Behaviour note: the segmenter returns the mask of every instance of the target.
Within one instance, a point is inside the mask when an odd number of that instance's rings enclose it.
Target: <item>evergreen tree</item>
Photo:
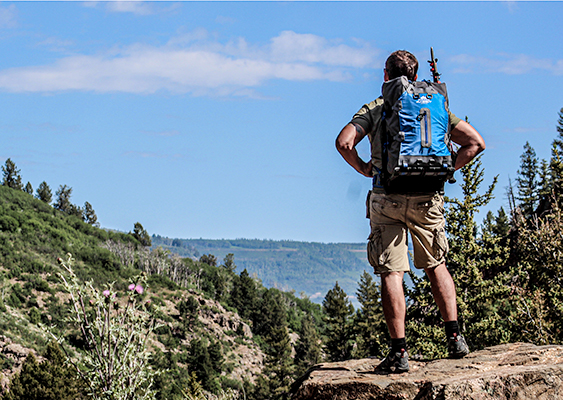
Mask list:
[[[55,208],[67,214],[71,214],[72,210],[72,204],[70,200],[72,193],[72,188],[65,185],[60,185],[56,193],[57,198],[54,205]]]
[[[527,141],[524,147],[524,152],[521,156],[521,161],[520,168],[516,179],[518,196],[517,196],[522,214],[527,219],[531,219],[535,211],[538,204],[538,181],[537,177],[538,173],[538,160],[535,151]]]
[[[197,380],[200,382],[204,389],[212,392],[217,393],[219,389],[219,385],[217,379],[218,374],[214,369],[208,349],[203,340],[193,340],[190,345],[190,355],[189,360],[190,370],[197,376]]]
[[[353,336],[352,321],[352,317],[354,313],[354,309],[347,295],[336,281],[334,288],[328,291],[323,301],[322,307],[325,315],[326,329],[326,349],[328,357],[332,361],[342,361],[350,358],[354,340]]]
[[[361,305],[361,309],[356,314],[354,327],[357,333],[357,344],[356,357],[360,358],[374,356],[379,357],[384,356],[388,348],[388,344],[390,339],[384,317],[382,305],[380,299],[380,285],[373,280],[372,276],[365,270],[361,277],[356,294],[357,298]]]
[[[222,267],[225,268],[230,271],[233,272],[235,271],[237,266],[235,265],[234,260],[234,254],[232,253],[228,253],[224,258],[223,262]]]
[[[222,352],[222,348],[220,343],[212,339],[208,347],[208,351],[212,367],[218,377],[222,373],[224,364],[224,358]]]
[[[192,331],[196,325],[198,321],[199,310],[200,306],[198,300],[193,296],[188,296],[188,298],[179,302],[177,306],[180,316],[184,330]]]
[[[559,118],[557,128],[558,135],[552,144],[552,156],[550,162],[551,181],[553,185],[552,189],[559,206],[560,207],[562,203],[561,198],[563,195],[563,113],[563,107],[559,113]]]
[[[229,304],[237,309],[238,313],[243,319],[252,320],[255,316],[257,309],[257,305],[258,297],[257,293],[256,282],[251,278],[246,269],[241,272],[240,277],[234,279],[233,286],[231,291]],[[260,321],[256,321],[255,327],[260,325]],[[261,315],[257,317],[261,319]]]
[[[22,180],[20,173],[20,171],[16,166],[14,162],[9,158],[6,161],[4,166],[2,166],[3,178],[2,185],[10,187],[14,189],[21,190],[23,189]]]
[[[561,108],[558,114],[558,122],[556,128],[556,129],[558,133],[558,144],[560,148],[563,143],[560,143],[561,140],[563,140],[563,108]]]
[[[30,182],[27,182],[27,183],[24,189],[25,192],[31,195],[33,195],[33,190],[32,186]]]
[[[539,203],[536,212],[536,216],[540,217],[547,212],[552,209],[553,191],[553,186],[554,188],[550,165],[547,161],[542,159],[540,164],[539,173],[538,191]]]
[[[217,265],[217,257],[211,254],[205,254],[200,257],[199,261],[206,264],[210,266],[216,267]]]
[[[83,210],[83,215],[82,217],[85,222],[89,224],[94,226],[99,227],[99,223],[97,221],[97,216],[92,206],[89,202],[85,202]]]
[[[141,245],[146,247],[150,247],[152,243],[150,236],[147,231],[143,228],[142,224],[138,222],[137,221],[134,225],[134,230],[132,234],[133,237],[138,240]]]
[[[48,204],[50,204],[52,199],[52,193],[50,188],[47,183],[44,180],[39,186],[37,190],[36,197],[40,200]]]
[[[322,358],[321,339],[315,327],[313,319],[308,313],[302,320],[301,329],[299,333],[299,340],[295,348],[295,354],[296,376],[302,376],[306,371],[310,367],[321,362]]]
[[[276,289],[271,288],[265,291],[263,296],[261,305],[260,322],[257,328],[257,334],[261,335],[266,343],[266,358],[263,373],[266,379],[266,387],[262,386],[262,391],[268,392],[268,399],[288,399],[290,386],[292,382],[292,378],[294,371],[293,361],[291,357],[292,350],[288,331],[287,312],[281,293]]]
[[[228,269],[224,268],[217,268],[212,271],[210,278],[214,288],[215,292],[214,299],[219,302],[226,300],[228,296],[232,289],[232,284],[233,278],[237,276]]]
[[[56,342],[52,342],[47,345],[45,353],[45,360],[39,364],[33,353],[30,353],[23,364],[21,372],[15,375],[10,385],[10,391],[2,398],[5,400],[68,400],[85,399],[86,397],[81,394],[84,390],[84,385],[78,378],[76,372],[64,362],[66,358]]]

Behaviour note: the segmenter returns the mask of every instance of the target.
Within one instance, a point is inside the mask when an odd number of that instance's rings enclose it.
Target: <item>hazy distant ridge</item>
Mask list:
[[[313,300],[321,301],[327,291],[334,287],[336,280],[349,296],[355,296],[357,281],[364,270],[372,270],[366,259],[366,243],[324,243],[251,239],[218,240],[196,239],[176,239],[153,235],[152,240],[153,247],[161,246],[180,256],[198,258],[204,254],[211,254],[217,257],[219,265],[227,254],[233,253],[238,274],[246,268],[251,275],[255,274],[267,287],[276,287],[286,290],[294,290],[298,293],[303,292]]]

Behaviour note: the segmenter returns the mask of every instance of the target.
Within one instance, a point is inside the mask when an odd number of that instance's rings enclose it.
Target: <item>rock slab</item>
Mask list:
[[[525,343],[514,343],[496,346],[472,353],[460,360],[443,359],[426,362],[410,361],[410,372],[400,374],[386,374],[373,371],[381,360],[375,359],[350,360],[336,363],[325,363],[314,366],[292,386],[292,400],[467,400],[542,400],[547,399],[552,400],[563,399],[563,346],[537,346]]]

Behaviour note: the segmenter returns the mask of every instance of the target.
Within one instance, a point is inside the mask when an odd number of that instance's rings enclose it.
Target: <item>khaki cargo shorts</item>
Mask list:
[[[410,232],[413,246],[414,264],[417,269],[434,268],[444,262],[449,248],[445,232],[444,205],[443,195],[436,194],[420,195],[387,194],[374,193],[370,191],[366,202],[367,210],[367,216],[370,220],[371,231],[367,247],[368,259],[376,274],[398,271],[409,271],[408,240],[407,232]]]

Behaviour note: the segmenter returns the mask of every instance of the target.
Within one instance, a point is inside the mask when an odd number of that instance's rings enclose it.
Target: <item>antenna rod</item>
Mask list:
[[[432,46],[430,50],[431,54],[431,60],[427,62],[430,64],[430,69],[433,77],[433,81],[436,83],[440,83],[439,79],[441,74],[439,73],[437,69],[437,65],[438,59],[434,57],[433,47]]]

